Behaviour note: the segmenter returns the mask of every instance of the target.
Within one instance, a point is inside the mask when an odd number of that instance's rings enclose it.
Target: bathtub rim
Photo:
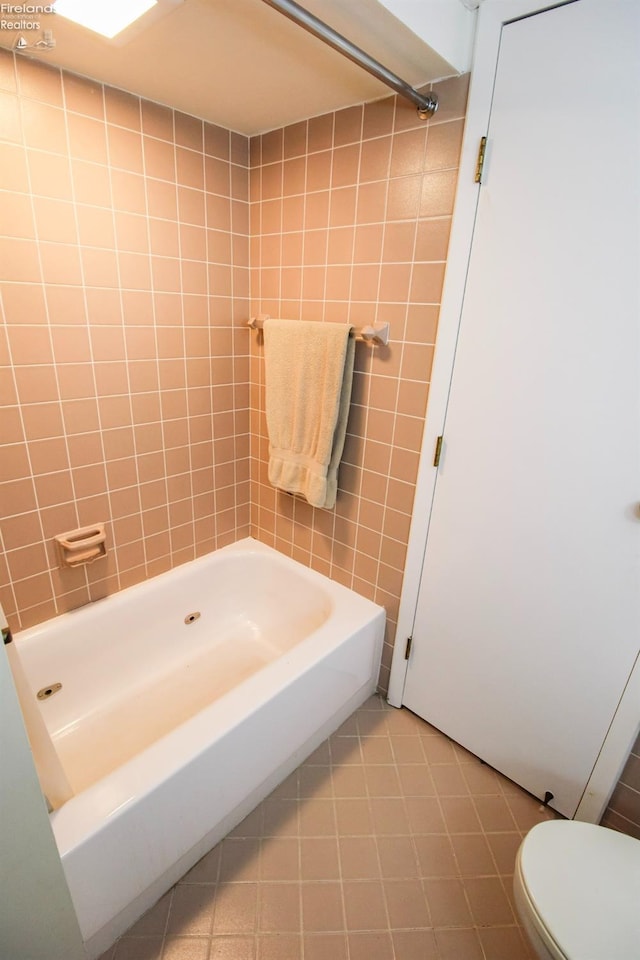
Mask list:
[[[339,591],[343,591],[366,603],[379,605],[336,581],[255,538],[248,536],[232,543],[208,552],[139,582],[120,589],[108,595],[86,603],[27,628],[13,632],[13,639],[20,645],[28,642],[51,630],[63,629],[66,622],[92,619],[105,604],[120,607],[126,605],[127,600],[135,593],[140,594],[151,592],[155,586],[168,579],[177,581],[187,579],[190,571],[200,567],[205,567],[210,563],[228,553],[245,552],[272,557],[317,585],[332,584]]]

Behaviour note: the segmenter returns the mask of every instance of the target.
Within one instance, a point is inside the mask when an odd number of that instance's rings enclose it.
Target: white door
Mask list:
[[[552,806],[569,816],[574,814],[638,651],[640,632],[638,558],[640,530],[640,372],[639,367],[640,277],[640,4],[635,0],[579,0],[503,26],[488,136],[488,147],[466,289],[403,703],[537,796],[553,793]]]

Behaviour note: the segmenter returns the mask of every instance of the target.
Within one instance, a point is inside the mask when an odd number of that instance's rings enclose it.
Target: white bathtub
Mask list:
[[[75,795],[50,817],[89,957],[98,956],[375,690],[384,629],[384,609],[269,548],[249,538],[120,593],[16,635],[17,649],[34,692],[61,682],[62,688],[41,703],[42,714]]]

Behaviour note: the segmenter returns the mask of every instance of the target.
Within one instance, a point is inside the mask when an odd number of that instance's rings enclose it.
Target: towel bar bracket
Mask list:
[[[383,323],[381,324],[366,326],[355,330],[354,333],[356,340],[360,340],[377,345],[388,345],[389,341],[390,327],[389,323]]]

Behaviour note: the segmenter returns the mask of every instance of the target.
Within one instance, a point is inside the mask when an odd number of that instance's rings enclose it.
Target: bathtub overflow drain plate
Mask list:
[[[56,693],[62,688],[62,684],[58,682],[45,687],[39,690],[37,694],[37,699],[41,700],[45,700],[49,698]]]
[[[189,614],[184,618],[184,624],[189,625],[200,619],[201,613],[196,611]]]

